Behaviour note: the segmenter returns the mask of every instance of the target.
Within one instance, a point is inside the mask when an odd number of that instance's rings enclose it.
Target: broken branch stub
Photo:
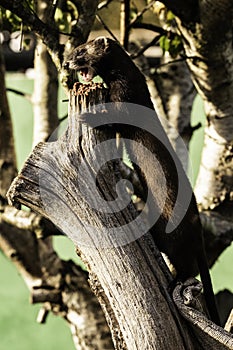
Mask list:
[[[101,287],[94,291],[103,304],[103,293],[106,297],[103,306],[106,312],[116,348],[119,348],[117,344],[125,344],[124,348],[131,349],[146,348],[150,349],[185,348],[194,349],[186,333],[185,324],[182,324],[167,291],[168,282],[160,268],[157,259],[160,255],[149,236],[140,234],[144,231],[144,220],[136,220],[139,216],[126,189],[127,185],[121,177],[118,162],[121,157],[117,152],[115,131],[113,126],[107,123],[109,112],[107,104],[108,92],[102,85],[89,85],[84,87],[76,84],[70,95],[68,128],[56,142],[38,144],[35,148],[8,192],[8,197],[12,204],[19,202],[30,207],[48,218],[73,240],[90,272],[98,278]],[[119,336],[123,339],[120,343]]]

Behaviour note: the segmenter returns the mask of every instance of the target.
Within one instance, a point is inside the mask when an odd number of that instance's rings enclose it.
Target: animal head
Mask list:
[[[110,53],[110,47],[114,46],[118,46],[118,44],[112,40],[108,38],[104,37],[99,37],[95,39],[77,47],[71,54],[68,58],[67,63],[69,64],[69,68],[74,70],[78,70],[82,77],[86,82],[92,80],[95,75],[101,75],[100,73],[103,62]]]
[[[87,82],[91,81],[97,75],[101,77],[108,87],[110,91],[110,102],[129,102],[144,105],[153,108],[148,89],[143,75],[131,59],[127,52],[115,41],[109,38],[103,37],[99,37],[95,39],[77,47],[68,58],[67,61],[69,68],[78,71],[84,81]]]

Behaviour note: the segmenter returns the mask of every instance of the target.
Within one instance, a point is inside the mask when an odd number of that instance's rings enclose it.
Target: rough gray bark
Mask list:
[[[233,106],[233,54],[232,43],[233,31],[232,27],[233,11],[233,4],[231,0],[221,1],[210,1],[204,0],[200,1],[190,0],[190,11],[182,12],[189,3],[180,1],[161,1],[175,13],[177,26],[183,42],[187,64],[190,70],[195,85],[204,102],[207,121],[205,128],[205,134],[204,145],[199,173],[195,188],[195,192],[200,209],[203,213],[202,218],[203,227],[206,234],[207,255],[212,264],[218,256],[232,241],[232,206],[233,162],[232,150],[233,120],[232,116]],[[190,19],[189,15],[191,10],[192,15]]]
[[[113,347],[108,327],[106,323],[104,315],[96,298],[90,289],[87,274],[71,261],[67,262],[60,259],[53,249],[50,236],[61,233],[52,224],[37,214],[18,210],[5,206],[1,207],[0,224],[0,248],[4,253],[15,265],[28,287],[31,297],[32,303],[42,303],[43,305],[38,316],[38,322],[45,323],[49,310],[56,315],[62,317],[69,323],[76,348],[85,350],[96,349],[112,349]],[[1,187],[5,193],[8,189],[9,185],[5,182],[6,188]],[[8,140],[5,139],[4,145],[8,146]],[[8,135],[12,135],[12,130],[10,127]]]
[[[26,194],[23,189],[24,185],[19,189],[16,184],[17,199],[32,207],[43,214],[48,216],[52,215],[54,222],[78,243],[80,231],[81,238],[85,234],[85,244],[79,247],[84,261],[90,271],[96,275],[117,320],[118,324],[111,320],[113,328],[120,328],[127,349],[144,348],[146,343],[149,349],[156,349],[159,343],[161,349],[165,349],[164,336],[161,332],[164,317],[172,325],[166,333],[167,337],[171,333],[169,340],[171,347],[177,347],[184,348],[174,319],[170,312],[167,299],[168,295],[162,286],[167,284],[156,262],[152,263],[155,254],[150,249],[145,252],[145,239],[124,246],[104,248],[98,245],[98,241],[92,241],[97,232],[101,233],[106,224],[91,207],[87,206],[82,196],[75,184],[77,180],[74,165],[78,165],[83,156],[95,174],[95,169],[92,168],[92,150],[99,142],[99,135],[85,126],[80,126],[74,109],[70,114],[70,125],[67,133],[54,144],[39,144],[33,156],[33,168],[29,170],[28,166],[31,160],[27,163],[22,180],[31,175],[33,179]],[[110,190],[112,186],[111,182],[113,178],[111,165],[102,183],[102,191]],[[112,217],[108,220],[114,225],[119,220],[124,224],[125,216],[129,218],[135,213],[127,211],[123,217]],[[50,165],[54,168],[58,182],[48,177]],[[40,187],[41,173],[45,182],[43,186],[43,198],[36,189]],[[48,199],[52,212],[48,215],[46,203]],[[60,182],[62,187],[56,195],[56,189]],[[53,191],[54,200],[51,200],[49,193],[52,189]],[[88,228],[87,223],[94,225],[95,230]],[[81,187],[87,180],[86,175],[82,180]],[[80,145],[81,131],[84,136]],[[65,203],[62,198],[63,194],[67,198]],[[118,339],[114,339],[115,345],[119,343]],[[64,178],[65,173],[69,174],[68,178]],[[158,284],[157,278],[161,280],[161,285]],[[152,272],[156,268],[156,277]],[[109,192],[108,196],[112,197],[113,193]],[[77,108],[73,99],[73,107]],[[72,158],[72,164],[67,160]],[[49,183],[51,189],[47,192]],[[69,194],[76,193],[75,197]],[[64,215],[67,221],[62,220]],[[106,240],[112,238],[105,236]],[[70,215],[73,211],[76,215]],[[150,267],[148,271],[148,262]],[[63,169],[61,173],[59,169]]]
[[[51,225],[46,228],[46,224],[40,221],[45,220],[33,213],[23,212],[8,207],[2,215],[0,225],[0,248],[9,259],[13,262],[23,278],[29,290],[31,302],[43,304],[36,320],[40,323],[45,323],[48,313],[52,312],[56,315],[65,319],[68,323],[70,327],[76,349],[88,350],[95,349],[113,349],[111,338],[109,334],[109,330],[97,299],[91,291],[89,286],[87,273],[73,262],[61,260],[53,249],[50,240],[42,238],[38,239],[34,230],[40,235],[47,230],[52,231]],[[41,222],[41,230],[38,230]],[[16,227],[15,222],[20,226]],[[20,219],[22,224],[19,225]]]
[[[27,285],[31,295],[32,303],[44,303],[38,317],[38,322],[44,323],[49,310],[63,318],[69,323],[73,337],[74,343],[77,349],[113,349],[110,333],[98,301],[90,289],[87,278],[87,274],[72,262],[61,261],[53,249],[51,237],[54,234],[62,234],[50,222],[35,214],[12,209],[4,205],[1,209],[0,226],[0,248],[14,263]],[[35,60],[34,111],[34,144],[47,139],[58,123],[57,98],[57,71],[44,44],[38,38]],[[5,195],[16,173],[16,163],[14,149],[12,128],[4,81],[4,65],[0,59],[0,71],[2,88],[0,96],[2,109],[1,117],[2,117],[0,132],[2,132],[0,157],[1,171],[1,200],[5,200]],[[46,24],[49,20],[49,2],[42,12],[38,2],[40,19]],[[85,26],[86,34],[91,29]],[[44,7],[47,2],[43,2]]]
[[[0,132],[0,203],[5,197],[8,189],[13,179],[17,173],[16,168],[16,157],[14,147],[14,141],[12,131],[12,125],[9,107],[6,93],[5,78],[5,66],[3,61],[2,48],[1,43],[0,46],[0,100],[0,125],[1,123]]]
[[[232,41],[232,31],[233,3],[230,1],[200,1],[198,6],[194,8],[193,22],[189,23],[179,19],[177,19],[178,26],[182,36],[187,57],[193,57],[187,61],[196,86],[204,101],[207,118],[207,123],[205,131],[205,142],[202,157],[201,165],[196,187],[196,193],[198,202],[201,208],[206,209],[218,208],[218,210],[224,209],[226,215],[231,215],[232,189],[232,180],[233,176],[232,171],[232,146],[233,124],[232,120],[233,100],[233,73],[232,62],[233,58]]]
[[[214,114],[218,115],[217,104],[221,102],[222,98],[224,99],[223,94],[217,94],[222,90],[222,86],[220,87],[213,84],[216,95],[212,95],[210,87],[212,83],[210,76],[214,77],[213,83],[218,81],[216,72],[221,73],[225,73],[224,69],[219,69],[222,57],[217,57],[215,62],[215,57],[207,57],[211,51],[205,41],[204,49],[205,47],[205,52],[204,67],[201,63],[203,58],[200,47],[196,48],[194,45],[198,45],[198,41],[193,40],[195,35],[200,33],[204,36],[206,28],[199,20],[197,11],[198,7],[196,1],[191,1],[187,2],[183,1],[163,1],[173,9],[175,13],[182,21],[180,24],[181,31],[185,39],[188,39],[186,43],[186,49],[188,48],[187,53],[190,48],[195,51],[197,49],[197,53],[199,54],[197,62],[192,61],[190,66],[192,71],[195,73],[196,66],[198,67],[197,71],[197,81],[203,94],[207,96],[207,112],[210,117],[209,120],[211,127],[208,131],[208,138],[212,140],[214,136],[214,145],[209,148],[215,147],[217,155],[211,164],[207,163],[209,168],[208,171],[208,175],[212,185],[208,187],[207,194],[205,191],[205,197],[203,203],[205,202],[206,208],[212,208],[219,204],[224,204],[222,207],[222,211],[230,217],[231,213],[231,208],[229,198],[232,199],[230,190],[232,183],[231,162],[232,158],[231,154],[232,149],[231,142],[226,146],[225,139],[222,145],[222,128],[225,129],[224,133],[227,131],[225,126],[223,125],[222,121],[218,121],[219,118],[212,117]],[[220,12],[219,7],[225,5],[230,5],[229,1],[214,2],[202,1],[199,9],[202,14],[209,14],[209,10],[214,11],[211,15],[211,18],[214,18],[214,15]],[[231,96],[232,87],[231,78],[229,78],[229,81],[225,81],[224,88],[227,87],[229,93],[226,94],[227,97],[223,104],[229,101],[232,101],[232,94]],[[230,52],[230,48],[223,53],[223,61],[227,63],[231,60],[231,56],[227,57],[226,58],[227,52]],[[190,19],[197,24],[195,28],[190,29],[186,22]],[[226,18],[230,19],[228,15],[232,12],[226,7],[227,11],[223,14],[223,22]],[[219,28],[218,21],[210,23],[209,30],[211,26]],[[231,73],[230,64],[227,67],[227,76],[231,77]],[[219,167],[221,171],[213,176],[213,169],[215,169]],[[208,65],[213,63],[216,64],[215,69],[209,69]],[[221,44],[223,37],[220,37],[220,48],[225,48],[224,44]],[[8,2],[2,1],[3,5],[7,6],[13,2]],[[208,84],[203,88],[202,82],[206,79]],[[220,196],[215,197],[215,196],[219,189],[222,191]],[[206,158],[209,162],[210,156],[210,152],[208,150]],[[33,22],[35,30],[37,28],[38,21]],[[232,37],[230,32],[225,36],[231,39]],[[214,188],[213,181],[217,181],[216,188]],[[21,4],[17,4],[17,9],[23,5]],[[219,47],[212,46],[213,51]],[[213,103],[216,97],[216,102],[213,109]],[[41,28],[37,30],[41,34]],[[46,34],[46,26],[43,36]],[[207,178],[206,173],[204,173],[204,177]],[[50,31],[53,37],[54,32]],[[17,11],[23,13],[27,13],[23,11]],[[221,117],[225,115],[220,113]],[[55,33],[54,38],[56,37],[57,33]],[[55,49],[54,53],[58,53]],[[218,133],[216,137],[216,129]],[[61,62],[60,59],[58,66]],[[230,103],[230,109],[232,107]],[[206,202],[208,198],[208,204]],[[26,21],[27,14],[25,18]],[[54,46],[56,50],[56,45]]]
[[[48,138],[58,125],[58,110],[57,106],[58,92],[58,83],[57,70],[47,50],[46,46],[41,39],[37,39],[37,43],[35,51],[34,64],[35,79],[34,80],[33,107],[34,124],[33,125],[33,145],[36,145],[38,142],[47,140]],[[50,19],[50,2],[46,1],[37,1],[37,13],[39,17],[44,23],[48,23]]]
[[[153,79],[157,88],[166,117],[166,120],[162,122],[173,146],[182,163],[185,170],[187,171],[188,167],[188,153],[189,145],[193,132],[196,129],[191,126],[191,113],[194,99],[196,95],[196,91],[193,85],[188,68],[185,62],[175,62],[173,58],[168,54],[161,59],[162,66],[158,68],[153,76]],[[180,135],[185,144],[180,144]]]
[[[143,223],[136,226],[132,234],[132,242],[122,245],[118,235],[110,234],[112,228],[122,227],[134,219],[137,214],[133,206],[129,205],[122,211],[107,215],[94,209],[95,197],[92,202],[87,201],[86,192],[89,188],[89,179],[97,176],[95,147],[112,137],[111,127],[107,133],[99,129],[93,129],[84,123],[80,123],[79,110],[79,101],[75,95],[71,97],[71,108],[69,114],[69,125],[65,134],[54,143],[40,143],[34,150],[31,156],[25,164],[24,168],[12,185],[9,194],[9,198],[13,203],[18,202],[25,204],[49,218],[64,231],[78,245],[79,253],[91,273],[97,277],[97,283],[92,277],[92,286],[104,309],[111,329],[116,349],[206,349],[207,344],[211,344],[217,349],[231,349],[233,345],[233,339],[226,333],[203,316],[201,326],[197,324],[199,314],[193,311],[194,300],[187,309],[184,301],[178,301],[177,305],[187,319],[193,320],[193,326],[198,334],[202,333],[202,344],[189,331],[186,322],[179,317],[167,290],[170,278],[159,253],[148,234],[134,241],[143,228]],[[98,178],[98,188],[104,195],[103,200],[111,201],[116,198],[115,186],[121,177],[116,165],[104,162],[109,149],[102,149],[98,157],[98,164],[105,164]],[[88,172],[79,174],[82,162],[88,164]],[[205,343],[205,334],[208,335]],[[130,234],[128,229],[125,234]]]

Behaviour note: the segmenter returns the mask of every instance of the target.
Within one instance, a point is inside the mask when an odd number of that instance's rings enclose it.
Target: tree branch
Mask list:
[[[100,2],[98,6],[98,11],[99,11],[104,8],[108,6],[112,1],[113,3],[113,0],[105,0],[101,2]]]
[[[2,219],[8,224],[17,228],[21,230],[30,231],[36,234],[37,238],[45,238],[49,236],[60,235],[64,235],[53,223],[42,216],[33,212],[19,210],[10,206],[6,206],[4,211],[2,214]]]
[[[131,58],[134,59],[138,57],[143,54],[146,50],[157,43],[160,37],[160,35],[158,35],[154,37],[149,43],[145,45],[135,53],[131,54]]]
[[[141,16],[153,6],[156,1],[155,0],[151,0],[153,1],[150,1],[148,5],[143,8],[142,11],[141,11],[138,13],[137,14],[129,24],[129,29],[135,25],[135,24]]]
[[[34,57],[34,68],[35,74],[33,100],[33,115],[34,119],[33,128],[33,145],[37,144],[37,143],[48,139],[58,125],[58,110],[57,106],[58,84],[58,75],[56,67],[49,54],[47,48],[39,38],[36,45],[36,53]],[[37,14],[44,23],[47,23],[51,21],[50,10],[51,1],[47,0],[37,0]]]
[[[120,39],[121,45],[126,49],[124,50],[128,50],[129,36],[129,30],[130,12],[130,0],[121,0],[120,17]]]
[[[98,4],[98,0],[74,0],[73,2],[76,7],[77,7],[78,11],[78,15],[77,22],[72,26],[71,35],[72,35],[68,41],[67,40],[66,49],[67,53],[69,53],[71,49],[85,42],[86,42],[87,39],[89,35],[91,29],[94,23],[95,18]]]
[[[167,288],[170,281],[164,273],[161,267],[161,255],[153,244],[151,235],[140,236],[144,225],[139,219],[136,225],[129,225],[139,216],[131,202],[121,210],[112,208],[112,202],[116,195],[115,186],[122,178],[116,163],[110,161],[109,149],[115,148],[105,141],[114,141],[115,131],[111,128],[91,128],[88,123],[82,123],[83,118],[90,117],[93,123],[99,118],[104,117],[110,122],[110,114],[103,104],[103,113],[98,110],[98,114],[80,115],[80,101],[83,101],[83,108],[88,107],[93,96],[86,97],[85,91],[78,96],[75,88],[70,95],[69,123],[65,134],[54,143],[40,143],[34,150],[18,177],[14,182],[8,194],[9,198],[13,203],[17,202],[26,203],[31,207],[51,218],[77,245],[82,254],[83,261],[87,263],[88,269],[97,276],[100,283],[96,293],[103,290],[106,296],[107,304],[111,306],[112,312],[110,316],[112,322],[113,336],[115,328],[119,325],[127,348],[133,349],[142,348],[146,343],[150,349],[155,349],[162,344],[161,349],[173,348],[186,349],[194,349],[191,340],[183,329],[185,322],[180,319],[169,296]],[[102,206],[107,202],[111,204],[106,215],[101,209],[94,192],[96,183],[100,193]],[[99,87],[99,96],[96,89],[93,94],[97,98],[104,95],[103,87]],[[169,329],[163,325],[165,319],[172,325]],[[206,328],[206,319],[203,315],[202,320],[203,328]],[[88,167],[81,169],[84,162]],[[104,164],[99,172],[99,164]],[[184,308],[190,315],[190,309]],[[213,324],[209,322],[210,327],[214,328]],[[130,240],[126,245],[125,239]],[[192,340],[195,345],[197,340]],[[90,183],[94,178],[94,184]],[[143,333],[141,328],[143,324]]]
[[[198,1],[196,0],[161,0],[162,3],[178,17],[185,22],[194,21],[195,17],[198,16]]]
[[[86,350],[92,350],[113,349],[112,342],[107,324],[100,306],[96,298],[90,289],[88,282],[88,274],[73,262],[61,260],[53,249],[49,241],[45,239],[37,239],[32,231],[18,228],[6,223],[3,218],[0,223],[0,248],[4,253],[16,266],[22,276],[30,291],[32,303],[44,303],[38,315],[38,322],[43,323],[46,321],[46,317],[50,311],[66,320],[70,326],[75,344],[77,349]]]
[[[60,68],[62,63],[63,57],[62,58],[63,50],[63,46],[59,44],[59,31],[53,25],[42,22],[34,11],[30,7],[25,5],[27,3],[15,0],[0,0],[0,5],[6,9],[17,15],[24,23],[26,25],[30,27],[32,31],[39,35],[50,51],[53,57],[53,59],[56,63],[57,67]]]
[[[196,198],[200,209],[205,210],[214,209],[224,213],[225,216],[232,216],[232,179],[233,175],[232,168],[232,143],[233,125],[232,121],[233,99],[233,72],[231,63],[233,58],[232,41],[232,32],[233,2],[228,0],[218,1],[199,1],[199,11],[201,15],[197,22],[194,17],[192,23],[187,23],[177,20],[177,26],[182,39],[186,57],[193,57],[193,59],[188,59],[187,63],[198,91],[204,102],[205,111],[208,122],[205,127],[205,132],[204,147],[202,151],[202,158],[195,189]]]
[[[16,158],[14,145],[13,130],[10,111],[9,107],[6,93],[5,78],[5,68],[3,60],[2,49],[2,45],[0,44],[0,99],[0,121],[1,125],[0,130],[0,202],[5,200],[5,196],[13,179],[17,173]]]
[[[21,91],[11,88],[6,88],[6,90],[15,94],[23,97],[27,100],[32,103],[32,98],[31,94],[25,93]]]
[[[102,25],[106,31],[110,34],[112,38],[118,42],[119,42],[117,38],[107,25],[103,20],[101,16],[98,14],[96,14],[96,18]]]
[[[138,29],[144,29],[148,30],[161,34],[165,34],[168,32],[166,31],[162,28],[151,23],[134,23],[132,26],[133,28]]]

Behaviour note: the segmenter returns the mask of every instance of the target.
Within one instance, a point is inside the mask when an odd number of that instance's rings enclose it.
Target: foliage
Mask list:
[[[42,39],[46,43],[49,52],[58,69],[63,68],[64,59],[67,52],[69,55],[69,49],[78,45],[86,40],[89,33],[89,29],[93,28],[93,23],[87,22],[87,18],[83,20],[82,16],[88,12],[88,8],[85,8],[85,12],[82,7],[84,3],[86,4],[91,3],[87,1],[71,0],[58,1],[60,0],[51,2],[47,1],[48,9],[48,20],[42,20],[35,8],[36,1],[32,0],[29,1],[25,0],[21,2],[23,9],[23,6],[29,10],[28,15],[32,14],[37,21],[37,26],[33,27],[33,24],[24,17],[23,21],[19,18],[21,13],[13,14],[7,9],[0,8],[1,22],[4,23],[4,28],[10,32],[14,32],[20,28],[22,32],[28,30],[35,31]],[[195,35],[195,41],[199,34],[189,31],[189,27],[185,28],[185,27],[178,32],[176,27],[174,12],[177,16],[178,11],[173,12],[175,7],[171,6],[172,11],[168,10],[163,11],[163,15],[160,19],[160,12],[157,16],[157,20],[156,24],[153,23],[149,30],[154,26],[154,30],[159,38],[159,44],[164,54],[168,52],[172,58],[176,58],[183,51],[190,53],[187,49],[187,47]],[[211,74],[205,67],[209,68],[213,67],[213,63],[211,60],[213,56],[210,55],[212,47],[208,45],[207,39],[204,43],[201,38],[206,37],[202,32],[199,40],[202,45],[201,55],[198,51],[201,45],[196,47],[197,51],[196,53],[194,49],[194,55],[198,54],[201,59],[195,60],[187,59],[187,62],[191,71],[197,82],[197,87],[199,84],[199,91],[206,97],[205,93],[209,94],[205,100],[211,103],[211,112],[214,113],[213,111],[218,104],[222,106],[222,101],[218,101],[219,93],[217,95],[211,94],[215,87],[213,83],[215,79],[215,75]],[[145,12],[138,7],[138,1],[135,6],[131,1],[131,8],[128,15],[128,22],[130,24],[128,29],[126,24],[125,36],[128,32],[132,33],[132,29],[138,25],[138,28],[142,28],[146,23],[145,17]],[[161,88],[160,94],[161,99],[164,104],[164,110],[165,112],[169,111],[169,103],[167,103],[168,99]],[[171,87],[176,93],[175,97],[187,96],[187,91],[183,94],[178,95],[174,81],[172,81]],[[60,33],[67,34],[71,34],[65,44],[60,39]],[[111,26],[112,16],[108,16],[108,22],[104,28],[108,30]],[[190,135],[193,131],[191,126],[187,125],[187,131],[188,137],[192,137]],[[221,150],[215,158],[224,159],[225,155]],[[207,198],[218,198],[218,194],[211,195],[211,187],[208,194]],[[107,7],[111,2],[119,5],[119,1],[103,1]],[[172,65],[174,74],[181,80],[177,72],[177,67]],[[180,10],[180,15],[183,16],[184,12],[188,18],[188,10],[186,5],[186,11]],[[217,65],[214,60],[214,66],[216,69],[221,66],[222,61],[219,60]],[[170,74],[163,73],[163,77],[168,77],[163,81],[167,82]],[[182,99],[176,99],[176,104],[183,103]],[[203,81],[205,81],[207,88],[203,91],[202,87],[204,86]],[[89,23],[85,26],[88,28],[86,32],[83,23]],[[191,91],[192,91],[192,87],[188,90],[185,84],[183,84],[186,90]],[[227,36],[225,35],[219,42],[224,41]],[[221,73],[216,81],[221,81]],[[42,31],[38,31],[39,24],[42,28]],[[187,22],[181,20],[181,26]],[[30,45],[29,38],[25,44]],[[230,61],[226,54],[226,62]],[[211,124],[211,120],[212,114],[208,119]],[[229,173],[231,167],[226,168]],[[200,26],[200,30],[201,30],[206,27]],[[217,161],[212,167],[213,168],[217,165]],[[224,56],[224,50],[218,50],[223,53]],[[217,124],[219,118],[215,118]],[[48,38],[47,43],[45,40],[46,36]],[[221,176],[222,180],[227,177]],[[169,82],[165,89],[167,93],[167,89]],[[97,13],[101,15],[101,10]],[[155,40],[154,42],[150,44],[154,46]],[[57,45],[52,45],[55,41]],[[213,181],[217,181],[215,176]],[[221,206],[221,196],[219,202]],[[218,206],[215,202],[213,206]],[[190,45],[191,49],[195,46]],[[174,107],[172,112],[174,116]],[[187,117],[188,113],[186,113],[185,118]],[[193,26],[194,30],[197,26]],[[109,30],[110,36],[112,32]],[[184,44],[184,48],[182,44],[182,40]],[[206,65],[202,65],[204,61]],[[160,73],[158,68],[158,70],[158,76]],[[209,74],[205,74],[207,70]],[[220,89],[216,89],[218,93]],[[156,25],[159,21],[159,26]],[[199,77],[201,77],[201,84],[200,81]],[[215,117],[218,117],[217,112]],[[81,17],[81,21],[79,22],[80,17]],[[41,72],[38,73],[42,76]],[[230,77],[230,74],[226,75]],[[158,78],[156,82],[158,84]],[[207,207],[211,209],[211,206]],[[185,8],[185,3],[183,5]],[[231,94],[226,94],[227,96]],[[181,105],[180,111],[182,109]],[[163,65],[162,69],[164,69]]]
[[[18,16],[14,14],[10,11],[5,9],[0,6],[0,19],[1,27],[5,29],[3,30],[8,30],[9,32],[13,32],[19,29],[21,25],[22,21]]]
[[[74,26],[77,21],[78,16],[79,16],[77,8],[73,2],[68,0],[67,2],[63,2],[56,7],[55,14],[55,21],[60,31],[66,33],[71,33],[71,29],[73,24]]]
[[[57,26],[61,32],[70,33],[71,31],[71,24],[74,25],[77,20],[78,16],[78,11],[77,7],[74,2],[69,0],[67,1],[57,1],[56,3],[52,4],[49,10],[54,18]],[[30,27],[25,23],[23,23],[21,19],[14,13],[9,10],[4,8],[0,5],[0,15],[1,25],[4,30],[8,30],[9,32],[13,32],[19,30],[23,27],[23,31],[29,31]],[[33,13],[37,16],[35,8],[36,6],[36,1],[32,0],[28,1],[24,1],[24,5]]]
[[[180,36],[172,32],[168,32],[166,35],[162,35],[159,40],[160,47],[162,48],[163,52],[163,53],[168,52],[172,58],[176,58],[181,52],[183,49],[182,41]]]

